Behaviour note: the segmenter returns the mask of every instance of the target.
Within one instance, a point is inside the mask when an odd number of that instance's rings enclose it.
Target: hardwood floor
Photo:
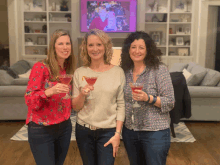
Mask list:
[[[169,153],[167,161],[167,165],[220,165],[220,122],[193,122],[187,121],[186,124],[189,129],[194,136],[197,142],[191,143],[171,143],[171,147]],[[28,142],[11,141],[10,138],[24,125],[24,121],[14,121],[10,122],[0,121],[0,165],[34,165],[35,163],[31,152],[29,146]],[[65,161],[64,165],[82,165],[82,163],[77,146],[75,141],[72,141],[70,145],[67,157]],[[117,159],[116,157],[115,165],[129,165],[129,161],[124,147],[122,142]]]

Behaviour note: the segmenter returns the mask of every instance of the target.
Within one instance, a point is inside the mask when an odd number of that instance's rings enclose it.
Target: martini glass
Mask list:
[[[69,85],[72,79],[72,75],[66,74],[62,75],[60,75],[58,76],[62,84],[64,84]],[[68,93],[66,93],[66,95],[62,98],[65,99],[69,99],[70,97]]]
[[[98,77],[91,77],[83,76],[87,83],[91,86],[93,86],[95,83]],[[88,98],[86,99],[94,99],[94,96],[92,95],[92,91],[90,91],[90,94]]]
[[[134,93],[139,93],[134,90],[142,90],[143,86],[143,84],[141,83],[129,83],[129,84],[131,88]],[[140,103],[139,105],[138,103],[135,99],[133,106],[134,108],[141,107]]]

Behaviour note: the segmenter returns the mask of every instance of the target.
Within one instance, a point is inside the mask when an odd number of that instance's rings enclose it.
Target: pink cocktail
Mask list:
[[[59,77],[59,78],[61,82],[62,83],[68,85],[69,85],[70,81],[71,83],[72,78],[70,77]]]
[[[97,79],[97,77],[85,77],[86,82],[90,85],[92,85],[90,86],[94,85]]]
[[[129,84],[131,88],[133,93],[138,93],[138,92],[134,90],[142,90],[143,88],[143,83],[129,83]],[[135,103],[134,102],[133,107],[140,107],[140,103],[139,105],[136,100]]]
[[[95,83],[98,77],[91,77],[83,76],[83,77],[90,86],[93,86]],[[88,98],[86,99],[94,99],[93,94],[92,96],[92,91],[90,91],[90,94]]]
[[[60,82],[63,84],[69,85],[72,79],[72,75],[64,74],[66,75],[60,75],[59,78]],[[66,95],[62,98],[65,99],[69,99],[70,97],[68,93],[66,93]]]
[[[134,93],[139,93],[134,90],[142,90],[143,86],[139,86],[137,87],[131,86],[131,88]]]

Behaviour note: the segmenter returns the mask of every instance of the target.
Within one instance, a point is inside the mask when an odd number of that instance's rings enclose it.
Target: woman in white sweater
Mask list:
[[[76,134],[76,139],[82,159],[84,165],[113,165],[115,156],[116,156],[120,142],[120,134],[125,116],[124,94],[123,89],[125,82],[125,76],[123,71],[120,67],[110,64],[112,53],[112,42],[108,35],[102,31],[97,29],[92,29],[85,36],[81,46],[81,58],[83,62],[83,66],[77,69],[74,74],[74,82],[73,86],[74,90],[72,104],[77,113]],[[88,84],[86,80],[89,77],[97,78],[93,86]]]

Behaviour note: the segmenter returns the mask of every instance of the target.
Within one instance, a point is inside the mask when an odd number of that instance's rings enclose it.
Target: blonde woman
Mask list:
[[[32,152],[37,165],[61,165],[63,164],[69,147],[72,129],[70,118],[71,110],[71,99],[63,99],[66,93],[70,92],[72,88],[71,85],[66,85],[59,82],[57,77],[66,73],[73,74],[75,67],[75,60],[72,47],[72,43],[69,35],[66,31],[62,30],[56,30],[52,35],[50,43],[49,48],[48,54],[46,59],[40,62],[35,63],[33,67],[30,75],[28,84],[25,96],[25,100],[28,107],[28,112],[26,122],[28,126],[28,139],[30,146]]]
[[[112,44],[108,35],[102,31],[97,29],[93,29],[86,34],[81,45],[81,57],[84,66],[77,69],[74,74],[74,85],[73,83],[74,91],[72,104],[77,112],[76,135],[76,139],[82,159],[84,165],[114,165],[114,159],[117,154],[120,141],[120,134],[125,116],[124,94],[123,89],[125,82],[125,76],[123,71],[120,67],[109,64],[112,56]],[[85,79],[89,77],[97,78],[95,85],[87,84]],[[92,95],[92,100],[90,97],[91,93]]]

